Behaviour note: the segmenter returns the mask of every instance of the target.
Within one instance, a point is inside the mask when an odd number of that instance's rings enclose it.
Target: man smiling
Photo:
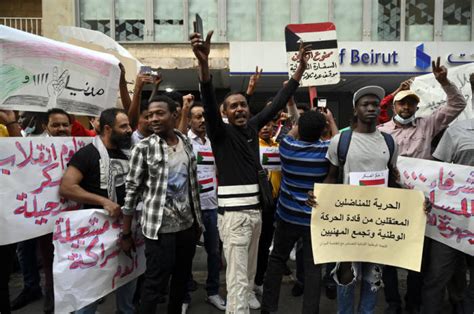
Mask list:
[[[311,46],[305,47],[301,45],[298,57],[299,64],[297,69],[288,83],[275,97],[271,105],[265,108],[258,114],[251,118],[248,103],[243,94],[235,92],[228,94],[224,100],[224,111],[228,119],[229,125],[223,122],[213,87],[209,69],[210,42],[212,34],[211,31],[204,42],[201,38],[201,34],[195,33],[191,34],[191,42],[194,53],[199,63],[199,75],[202,100],[205,109],[207,133],[211,143],[217,168],[218,178],[218,203],[219,209],[218,226],[224,249],[224,253],[227,263],[226,276],[227,292],[227,305],[226,312],[235,314],[249,313],[249,308],[256,309],[260,308],[260,304],[256,298],[253,289],[253,282],[256,270],[258,245],[261,228],[261,206],[259,198],[260,189],[258,173],[261,168],[258,159],[258,130],[268,123],[287,103],[292,94],[296,91],[300,80],[306,68]]]

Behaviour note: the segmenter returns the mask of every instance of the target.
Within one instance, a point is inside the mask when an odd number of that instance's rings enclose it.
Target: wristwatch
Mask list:
[[[132,235],[130,231],[128,234],[122,233],[122,234],[121,236],[122,240],[126,240],[130,238],[131,238]]]

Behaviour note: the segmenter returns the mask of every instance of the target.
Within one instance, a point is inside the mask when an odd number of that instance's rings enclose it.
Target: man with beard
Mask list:
[[[260,302],[256,299],[253,284],[256,271],[258,244],[262,225],[261,214],[262,205],[259,198],[261,190],[259,183],[265,188],[259,158],[258,130],[268,123],[287,103],[289,99],[296,90],[306,68],[309,57],[310,45],[305,47],[301,43],[298,55],[298,66],[288,83],[274,98],[271,105],[266,107],[259,113],[251,118],[248,103],[243,94],[234,92],[227,95],[223,101],[225,113],[228,119],[229,125],[223,122],[216,98],[209,67],[209,58],[212,32],[209,32],[204,42],[199,33],[191,34],[191,44],[199,65],[199,75],[201,95],[205,110],[207,134],[211,142],[217,168],[218,178],[218,203],[219,207],[218,228],[223,243],[224,253],[227,263],[226,275],[227,295],[227,305],[226,312],[235,314],[249,313],[249,308],[254,309],[260,308]]]
[[[145,241],[146,268],[140,305],[140,313],[155,313],[160,293],[170,283],[168,313],[181,313],[183,301],[186,291],[186,284],[189,278],[196,244],[202,226],[198,183],[197,179],[196,164],[192,146],[186,136],[174,129],[178,116],[176,102],[165,96],[156,96],[149,101],[148,112],[148,119],[154,134],[136,144],[133,149],[130,160],[130,171],[126,180],[126,199],[122,210],[124,218],[121,246],[127,254],[133,247],[133,240],[131,236],[131,222],[138,200],[143,198],[142,220],[142,231]]]
[[[416,113],[420,100],[417,94],[408,89],[400,91],[395,95],[393,109],[395,115],[392,120],[378,127],[380,131],[392,134],[400,149],[400,156],[423,159],[432,159],[431,152],[431,141],[452,122],[456,119],[466,106],[466,102],[462,94],[454,84],[447,77],[448,71],[445,67],[440,65],[440,58],[438,57],[436,62],[432,60],[432,73],[446,94],[446,103],[435,110],[428,117],[417,117]],[[431,241],[426,238],[421,272],[408,271],[407,280],[407,290],[405,298],[405,306],[407,311],[411,313],[418,313],[421,305],[421,297],[423,289],[423,275],[427,266],[427,259]],[[401,298],[398,289],[398,281],[397,268],[387,265],[384,270],[385,296],[388,306],[386,314],[401,313]]]
[[[115,108],[103,110],[100,116],[100,135],[95,137],[92,143],[82,148],[73,156],[63,177],[60,187],[60,195],[68,199],[83,204],[83,208],[103,208],[109,212],[110,216],[116,217],[120,215],[125,196],[125,178],[129,169],[127,151],[130,147],[132,130],[127,116],[123,110]],[[134,280],[116,290],[116,302],[117,310],[121,313],[134,313],[133,298],[137,280]],[[77,313],[94,313],[98,305],[97,301],[75,312]]]

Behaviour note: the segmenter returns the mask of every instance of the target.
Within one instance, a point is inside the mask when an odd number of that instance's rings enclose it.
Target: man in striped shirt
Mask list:
[[[276,227],[274,237],[274,246],[269,258],[269,262],[264,281],[262,304],[262,313],[277,312],[282,277],[286,262],[292,249],[299,238],[303,239],[304,273],[304,280],[307,284],[304,290],[302,313],[317,313],[319,306],[321,278],[321,265],[314,265],[311,243],[310,225],[312,208],[306,205],[307,192],[313,189],[315,183],[322,182],[327,175],[329,164],[325,157],[330,141],[321,141],[320,136],[326,125],[326,119],[322,113],[315,111],[308,111],[301,116],[297,126],[280,142],[280,155],[282,167],[282,179],[279,200],[276,213]]]

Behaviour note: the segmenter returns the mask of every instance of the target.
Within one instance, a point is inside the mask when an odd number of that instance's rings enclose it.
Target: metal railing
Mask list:
[[[0,17],[0,24],[27,32],[37,35],[42,35],[42,18],[36,17]]]

